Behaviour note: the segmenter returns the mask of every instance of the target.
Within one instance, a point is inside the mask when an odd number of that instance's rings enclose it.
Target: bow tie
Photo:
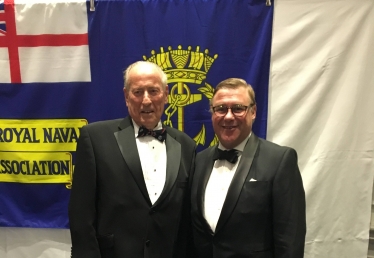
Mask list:
[[[139,129],[137,137],[149,136],[153,136],[154,137],[158,140],[162,142],[166,139],[166,130],[167,129],[163,128],[159,130],[150,130],[146,128],[143,126],[142,125]]]
[[[218,148],[217,147],[213,157],[213,160],[218,160],[216,159],[222,160],[226,160],[233,164],[234,164],[237,162],[238,158],[238,150],[234,149],[228,150],[222,150]]]

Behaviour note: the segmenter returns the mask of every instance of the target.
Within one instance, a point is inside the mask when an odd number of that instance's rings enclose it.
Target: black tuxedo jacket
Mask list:
[[[303,258],[306,229],[305,204],[305,195],[301,177],[297,163],[297,155],[295,150],[287,147],[282,147],[257,137],[252,133],[244,149],[241,159],[230,186],[214,234],[204,216],[204,199],[206,186],[212,170],[214,162],[212,158],[216,145],[197,154],[195,170],[192,186],[192,216],[194,239],[197,253],[197,257],[206,258]]]
[[[70,229],[72,242],[72,258],[103,258],[107,257],[116,258],[161,258],[186,257],[186,239],[188,234],[190,209],[189,179],[193,170],[196,145],[194,141],[185,134],[175,129],[167,127],[166,149],[167,153],[167,166],[165,186],[158,200],[152,205],[146,187],[136,144],[134,129],[130,117],[122,119],[93,123],[83,127],[77,144],[76,159],[69,208]]]

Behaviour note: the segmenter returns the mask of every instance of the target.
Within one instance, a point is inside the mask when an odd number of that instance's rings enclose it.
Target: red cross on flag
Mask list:
[[[45,82],[63,82],[82,81],[86,82],[91,80],[88,44],[88,28],[86,2],[85,0],[43,0],[0,0],[0,83],[22,83]]]

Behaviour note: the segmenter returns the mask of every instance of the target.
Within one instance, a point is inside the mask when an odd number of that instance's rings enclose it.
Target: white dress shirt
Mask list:
[[[230,185],[235,173],[241,158],[241,155],[248,140],[251,134],[243,141],[233,149],[239,150],[239,156],[237,161],[234,165],[226,160],[216,160],[213,167],[209,180],[207,184],[205,192],[204,207],[204,215],[213,232],[215,232],[216,226],[221,213],[222,208]],[[228,150],[219,143],[218,148],[224,150]]]
[[[137,147],[139,154],[142,169],[145,182],[150,199],[153,205],[157,201],[164,187],[166,178],[166,166],[167,158],[165,141],[161,142],[152,136],[146,136],[137,138],[139,126],[133,121]],[[154,130],[163,129],[160,121]]]

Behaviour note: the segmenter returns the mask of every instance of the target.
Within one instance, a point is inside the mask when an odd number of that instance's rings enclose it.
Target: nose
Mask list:
[[[147,104],[151,103],[150,97],[147,90],[146,92],[145,90],[143,97],[143,102],[142,100],[143,104]]]
[[[225,116],[224,115],[224,119],[234,119],[234,116],[232,112],[231,108],[229,109],[228,110]]]

